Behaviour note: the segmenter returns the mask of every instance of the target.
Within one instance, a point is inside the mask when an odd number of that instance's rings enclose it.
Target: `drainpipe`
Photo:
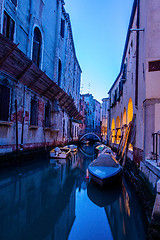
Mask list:
[[[25,109],[26,101],[25,103],[26,97],[26,86],[24,86],[23,101],[23,109],[22,124],[21,139],[20,151],[21,150],[23,150],[23,143],[24,129],[24,123],[25,113]]]
[[[31,47],[31,42],[32,32],[32,28],[33,14],[33,0],[30,0],[29,3],[30,7],[29,5],[30,12],[29,10],[29,25],[28,40],[27,55],[30,59],[31,56],[30,55],[31,51],[30,53]]]
[[[146,147],[146,102],[143,103],[144,113],[144,137],[143,150],[144,148],[143,153],[143,161],[145,161]]]
[[[136,46],[136,79],[135,86],[136,84],[135,89],[135,105],[138,109],[138,76],[139,70],[138,72],[139,62],[139,31],[137,31],[137,35]],[[141,1],[137,0],[137,29],[139,29],[140,23],[140,2]]]
[[[53,57],[54,55],[54,70],[55,72],[55,68],[57,67],[57,56],[58,58],[57,53],[58,41],[60,36],[59,35],[59,26],[61,18],[61,1],[59,1],[57,2],[57,6],[56,21],[55,36],[56,36],[55,39],[54,53]],[[54,81],[57,80],[57,76],[56,79],[54,79],[55,77],[54,75],[53,78]]]

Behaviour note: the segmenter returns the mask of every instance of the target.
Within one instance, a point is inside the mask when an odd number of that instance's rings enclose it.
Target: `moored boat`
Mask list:
[[[101,150],[103,151],[99,153],[99,155],[107,153],[112,154],[116,159],[116,153],[112,151],[113,150],[109,147],[107,146],[103,149],[105,150]]]
[[[113,155],[107,153],[103,153],[105,154],[102,154],[96,159],[92,162],[90,164],[88,168],[88,170],[90,174],[92,179],[101,186],[103,187],[106,184],[118,181],[119,179],[122,175],[122,168],[119,163],[113,156]]]
[[[101,144],[97,146],[96,145],[95,150],[99,153],[101,153],[106,147],[106,145],[102,144]]]
[[[68,157],[71,151],[71,149],[66,147],[61,147],[59,148],[57,147],[53,149],[50,151],[50,157],[53,158],[60,159],[64,159]]]
[[[64,146],[71,149],[71,152],[76,152],[78,149],[79,148],[75,145],[66,145],[68,146]]]

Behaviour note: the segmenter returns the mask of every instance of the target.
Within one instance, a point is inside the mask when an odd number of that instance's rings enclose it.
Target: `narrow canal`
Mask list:
[[[0,181],[0,240],[63,240],[67,239],[72,240],[94,240],[104,239],[108,240],[112,239],[117,240],[141,240],[145,239],[146,233],[146,221],[140,204],[132,188],[126,182],[124,178],[122,184],[102,191],[98,188],[90,181],[86,179],[86,170],[89,164],[94,158],[94,146],[84,146],[68,161],[63,160],[58,162],[49,159],[41,155],[32,160],[24,161],[17,167],[1,168]]]

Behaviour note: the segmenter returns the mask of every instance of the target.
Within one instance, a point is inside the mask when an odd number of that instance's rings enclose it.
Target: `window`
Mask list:
[[[39,67],[40,67],[41,59],[41,51],[42,39],[40,31],[37,26],[34,31],[33,46],[32,61]]]
[[[50,127],[51,126],[50,121],[50,111],[51,107],[49,103],[45,106],[45,127]]]
[[[9,119],[9,110],[10,94],[10,90],[9,88],[2,85],[0,85],[0,120],[3,121],[8,121]]]
[[[38,124],[38,105],[37,100],[33,99],[31,99],[31,112],[30,121],[30,125],[33,125],[37,126]]]
[[[63,118],[63,139],[65,136],[65,120]]]
[[[61,19],[61,30],[60,34],[62,38],[64,38],[65,24],[65,20]]]
[[[59,58],[58,67],[58,83],[59,87],[61,83],[61,75],[62,67],[61,60]]]
[[[12,18],[5,12],[4,13],[3,29],[3,35],[9,39],[13,41],[14,37],[14,28],[15,24]]]

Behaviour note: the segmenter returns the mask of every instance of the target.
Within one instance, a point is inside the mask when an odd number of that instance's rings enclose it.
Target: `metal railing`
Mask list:
[[[158,155],[159,149],[159,143],[160,143],[158,135],[159,137],[160,135],[158,131],[157,133],[153,133],[152,135],[153,141],[153,151],[151,152],[153,156],[154,160],[156,160],[157,163],[159,155],[159,153]]]

